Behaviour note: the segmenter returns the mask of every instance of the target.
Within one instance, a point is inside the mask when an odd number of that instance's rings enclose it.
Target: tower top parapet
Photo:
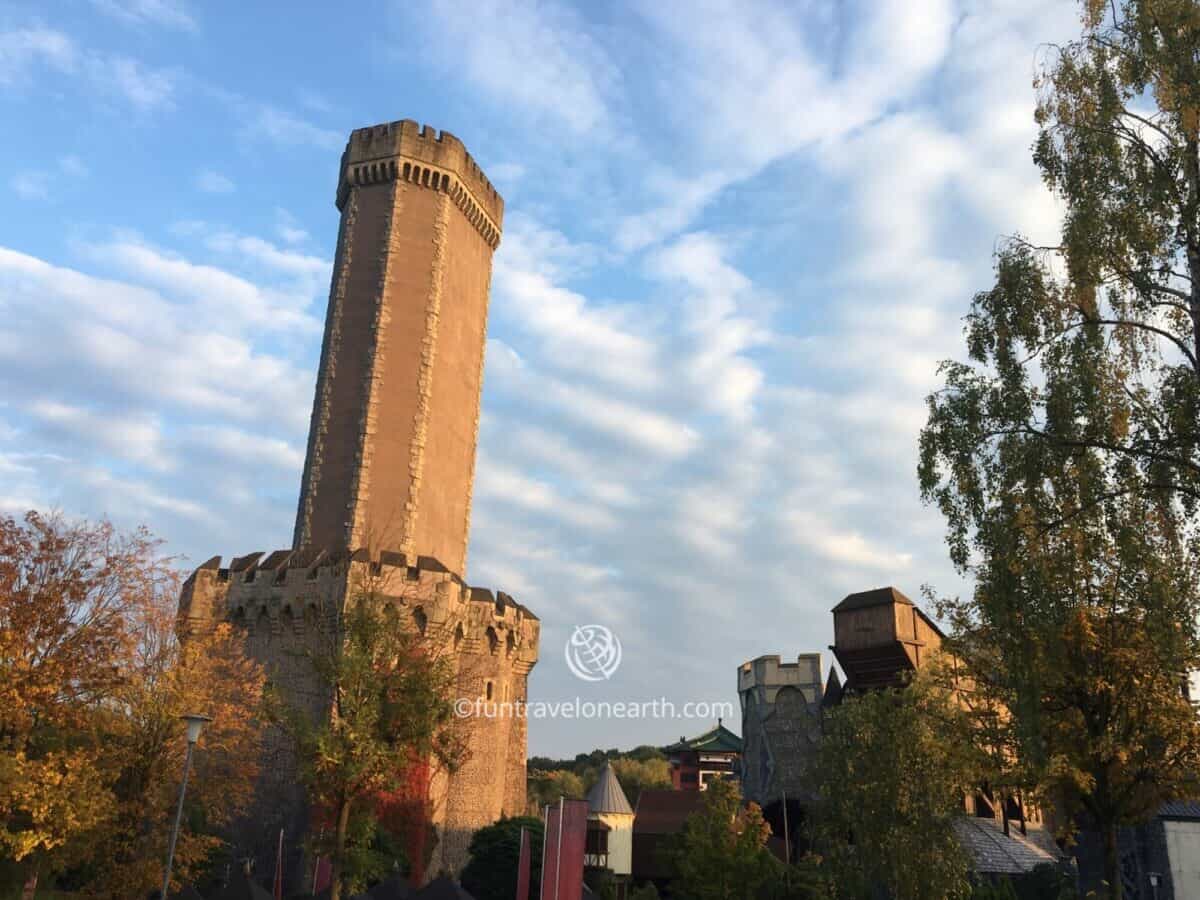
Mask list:
[[[440,131],[411,119],[392,122],[356,129],[351,134],[342,157],[338,197],[340,207],[344,191],[354,167],[399,158],[425,163],[453,173],[469,191],[498,229],[502,226],[504,201],[459,138],[446,131]]]

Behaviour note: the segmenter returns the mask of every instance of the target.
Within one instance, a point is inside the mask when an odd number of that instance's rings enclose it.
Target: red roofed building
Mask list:
[[[723,726],[719,718],[717,727],[697,737],[690,739],[681,737],[679,742],[666,748],[669,761],[673,787],[675,791],[704,791],[709,781],[715,778],[737,778],[740,772],[743,743],[741,738]]]

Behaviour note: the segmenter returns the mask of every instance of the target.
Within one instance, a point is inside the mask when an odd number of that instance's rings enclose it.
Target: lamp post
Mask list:
[[[180,716],[187,724],[187,746],[182,780],[174,823],[169,842],[161,896],[161,900],[167,900],[175,847],[181,822],[184,801],[189,775],[193,751],[205,723],[212,721],[211,717],[197,714]]]

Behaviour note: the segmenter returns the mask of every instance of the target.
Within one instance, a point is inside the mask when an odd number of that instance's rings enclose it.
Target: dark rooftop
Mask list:
[[[832,611],[834,613],[866,608],[894,603],[903,605],[914,606],[913,602],[901,592],[893,587],[889,586],[851,594],[844,598]]]
[[[640,792],[635,815],[634,834],[675,834],[681,830],[688,817],[699,809],[705,796],[701,791],[678,791],[667,789],[644,789]]]

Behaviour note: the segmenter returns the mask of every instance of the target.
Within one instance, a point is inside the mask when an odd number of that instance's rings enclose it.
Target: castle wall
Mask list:
[[[804,769],[821,736],[820,710],[823,693],[820,653],[801,654],[795,663],[782,663],[779,656],[762,656],[739,667],[738,688],[742,709],[743,756],[742,787],[744,797],[764,807],[782,798],[785,792],[789,798],[798,799],[804,795]]]
[[[432,365],[428,417],[440,427],[428,429],[412,539],[416,547],[444,548],[427,550],[455,572],[465,572],[484,358],[492,250],[472,224],[457,209],[445,210],[445,260],[441,270],[440,310],[437,327],[436,352]]]
[[[366,452],[362,505],[354,539],[359,546],[369,543],[413,554],[409,522],[419,508],[420,448],[413,445],[426,433],[428,412],[422,380],[437,337],[440,283],[445,250],[437,245],[431,225],[445,216],[448,200],[445,195],[399,180],[391,184],[355,189],[363,194],[384,193],[395,203],[389,214],[388,239],[392,254],[380,302],[384,305],[377,331],[376,364],[378,385],[370,413],[376,425]],[[462,555],[443,540],[419,544],[421,554],[435,557],[454,572],[463,573],[456,566]],[[462,491],[461,481],[453,487]]]
[[[258,553],[221,568],[218,559],[210,560],[187,580],[181,598],[181,613],[192,627],[214,620],[226,619],[245,628],[248,653],[265,664],[271,680],[291,702],[305,705],[313,716],[328,714],[329,698],[308,660],[323,643],[336,640],[336,621],[347,599],[368,583],[375,600],[396,609],[398,625],[423,630],[431,654],[448,657],[457,669],[457,697],[486,700],[489,683],[494,701],[527,696],[527,677],[537,658],[540,623],[529,611],[506,596],[468,586],[432,561],[409,566],[404,558],[389,553],[390,561],[372,563],[367,555],[305,550],[277,552],[263,560]],[[453,773],[434,772],[430,787],[438,843],[428,871],[458,870],[465,864],[470,837],[477,828],[524,809],[524,720],[501,714],[463,719],[460,723],[468,747],[465,763]],[[303,798],[296,784],[296,762],[290,745],[277,733],[268,737],[257,819],[294,834],[303,830]],[[518,759],[521,776],[520,804],[514,804]]]

